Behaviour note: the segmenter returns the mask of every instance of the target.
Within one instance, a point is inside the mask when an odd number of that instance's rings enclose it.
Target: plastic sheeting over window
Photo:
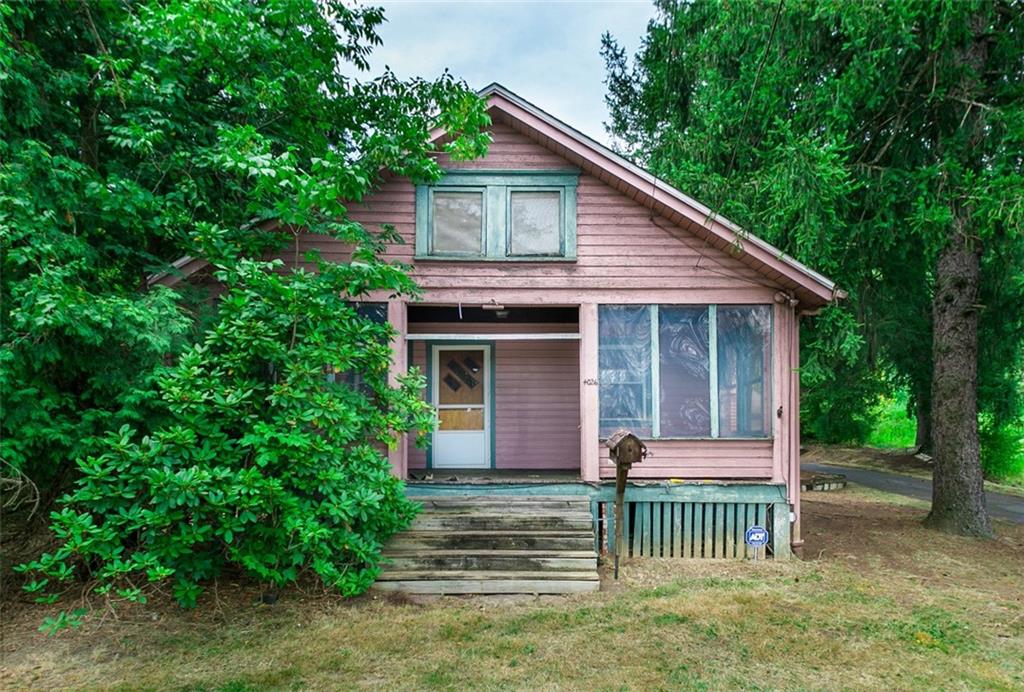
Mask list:
[[[734,306],[604,305],[599,308],[599,368],[600,434],[605,437],[620,428],[629,428],[638,435],[657,438],[748,437],[763,438],[771,435],[771,347],[772,309],[770,305]]]
[[[600,436],[606,436],[621,428],[630,428],[635,434],[650,436],[652,431],[651,336],[651,320],[648,306],[631,306],[609,305],[599,307],[599,368]]]
[[[720,437],[766,437],[771,431],[770,407],[771,367],[771,311],[769,306],[723,307],[718,308],[717,320],[719,431]]]
[[[712,433],[710,407],[710,373],[708,307],[675,307],[661,306],[659,310],[660,435],[666,437],[709,437]]]

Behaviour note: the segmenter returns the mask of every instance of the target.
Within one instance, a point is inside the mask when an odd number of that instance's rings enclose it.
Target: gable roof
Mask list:
[[[789,290],[804,306],[817,307],[847,296],[829,279],[752,234],[623,157],[498,84],[493,82],[478,93],[486,99],[493,120],[502,122],[557,154],[663,217],[716,247],[731,254],[773,282]],[[433,139],[444,137],[443,130],[434,130]]]
[[[493,121],[504,123],[644,206],[713,246],[732,255],[771,281],[788,290],[806,307],[815,308],[846,297],[846,293],[827,278],[750,233],[611,150],[498,84],[492,83],[477,93],[486,100]],[[149,277],[149,284],[173,284],[202,270],[209,264],[201,258],[183,257],[173,263],[171,270]],[[431,141],[441,141],[447,134],[442,127],[431,132]]]

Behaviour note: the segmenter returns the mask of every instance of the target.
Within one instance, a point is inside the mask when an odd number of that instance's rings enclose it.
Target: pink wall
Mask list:
[[[574,305],[584,302],[611,303],[615,302],[718,303],[770,302],[778,287],[738,260],[661,217],[591,175],[582,174],[578,186],[577,261],[547,263],[414,261],[415,231],[415,187],[404,179],[392,179],[360,206],[351,208],[351,217],[372,228],[391,222],[403,237],[405,244],[391,247],[390,258],[415,265],[413,275],[425,292],[423,299],[426,303],[485,302],[493,299],[504,303]],[[570,164],[507,126],[496,123],[489,156],[476,162],[458,162],[458,168],[566,169]],[[348,248],[306,236],[300,242],[300,250],[317,245],[327,258],[345,259]]]
[[[580,456],[579,418],[579,342],[574,340],[552,341],[496,341],[492,349],[495,366],[495,461],[497,469],[578,469]],[[458,323],[438,324],[410,323],[409,333],[524,333],[550,332],[576,333],[576,324],[478,324]],[[425,372],[426,344],[422,341],[412,341],[412,364]],[[423,449],[409,448],[409,469],[424,469],[427,455]]]
[[[771,479],[773,474],[772,440],[740,440],[708,439],[704,440],[652,440],[646,442],[650,455],[644,462],[634,466],[630,472],[630,478],[742,479]],[[600,476],[614,478],[616,470],[605,454],[601,454]]]
[[[408,180],[393,179],[351,211],[351,217],[372,228],[384,223],[393,224],[406,242],[390,249],[389,258],[413,265],[413,276],[423,290],[422,303],[479,305],[493,301],[512,306],[629,303],[647,304],[772,303],[780,286],[732,256],[648,209],[594,175],[583,173],[578,184],[577,261],[544,263],[415,261],[415,188]],[[588,391],[579,371],[580,341],[496,342],[497,465],[501,468],[580,468],[580,390]],[[649,445],[654,455],[631,472],[634,478],[716,478],[791,480],[791,442],[728,440],[660,440]],[[494,138],[488,157],[474,162],[442,163],[451,167],[485,169],[566,169],[571,164],[499,120],[492,129]],[[588,437],[586,457],[602,478],[614,475],[605,449]],[[302,235],[299,250],[317,246],[326,258],[344,260],[348,254],[345,246]],[[461,330],[485,332],[471,325],[409,325],[410,332],[452,333]],[[790,405],[774,424],[776,433],[791,429],[797,408]],[[792,378],[790,358],[775,358],[776,381]],[[409,444],[408,468],[424,468],[426,454]],[[426,351],[423,342],[413,342],[412,364],[423,366]],[[530,329],[564,331],[560,325],[529,325]],[[793,320],[777,322],[777,329],[793,329]],[[777,348],[795,343],[789,337],[777,340]],[[776,395],[789,396],[789,389],[776,388]]]

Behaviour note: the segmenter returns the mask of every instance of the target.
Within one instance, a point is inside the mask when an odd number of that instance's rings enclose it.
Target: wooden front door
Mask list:
[[[432,465],[437,468],[490,468],[492,458],[490,408],[493,404],[490,377],[491,345],[435,345],[432,356],[432,402],[438,410],[439,423],[433,434],[432,447]]]

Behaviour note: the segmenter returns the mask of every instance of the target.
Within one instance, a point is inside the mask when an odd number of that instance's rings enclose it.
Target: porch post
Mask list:
[[[598,379],[599,375],[598,360],[598,306],[592,302],[579,305],[580,353],[580,428],[581,478],[586,481],[595,482],[599,480],[599,400]]]
[[[391,344],[392,356],[388,379],[391,386],[397,386],[399,376],[405,374],[408,370],[407,356],[408,352],[406,339],[407,331],[407,313],[405,301],[399,300],[389,300],[388,305],[388,321],[395,330],[396,334]],[[398,478],[405,479],[407,475],[408,462],[407,458],[408,450],[407,434],[400,434],[393,449],[389,449],[388,456],[393,472]]]
[[[789,463],[791,464],[789,498],[795,516],[791,536],[791,543],[795,553],[802,557],[804,543],[801,532],[801,495],[800,472],[800,444],[801,440],[800,413],[800,314],[794,311],[791,321],[792,326],[789,362],[791,366],[789,374],[790,382],[789,394],[791,414],[789,420]]]
[[[789,389],[791,364],[790,359],[790,352],[792,321],[790,317],[792,310],[789,306],[776,302],[774,308],[772,350],[772,398],[771,425],[773,436],[773,450],[772,481],[776,483],[787,482],[790,471],[789,460],[789,419],[793,412],[790,409]],[[777,410],[781,410],[781,416],[777,415]]]

